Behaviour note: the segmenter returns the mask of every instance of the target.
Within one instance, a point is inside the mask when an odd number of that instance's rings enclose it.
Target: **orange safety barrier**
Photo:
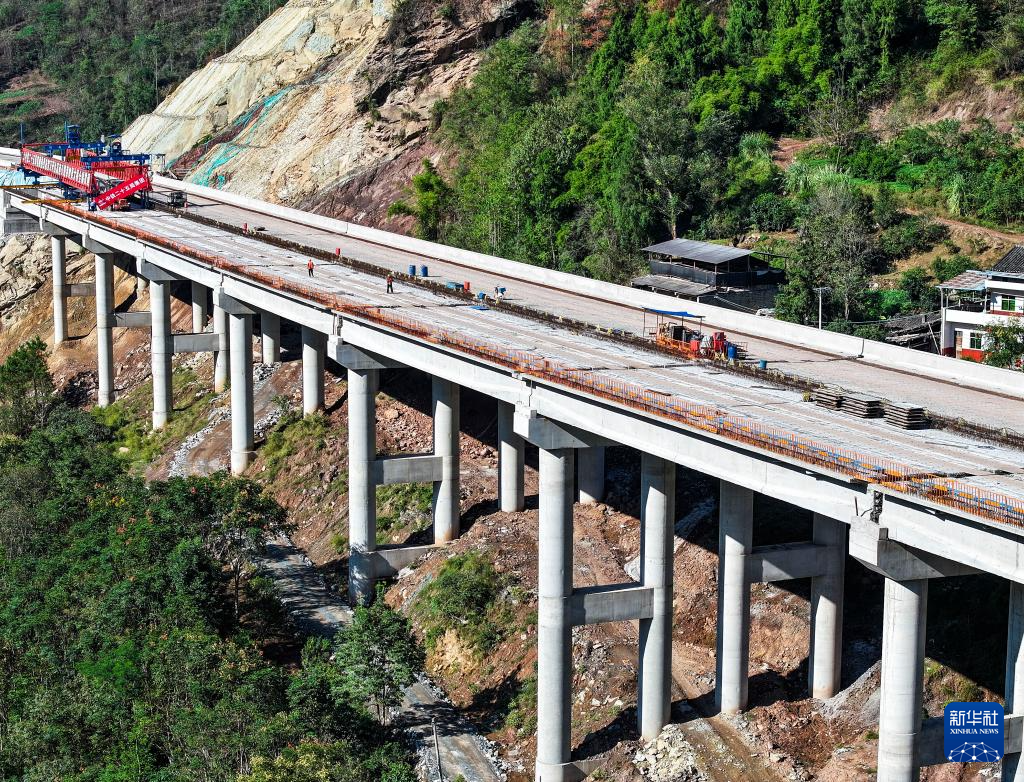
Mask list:
[[[539,357],[535,353],[502,347],[484,340],[417,321],[379,306],[355,303],[343,295],[334,294],[186,245],[107,217],[58,202],[46,202],[50,206],[163,247],[278,290],[288,292],[336,311],[442,346],[446,346],[526,375],[678,422],[688,427],[723,437],[865,481],[879,483],[900,492],[925,497],[944,505],[1024,528],[1024,501],[979,489],[935,473],[925,473],[894,460],[872,457],[834,445],[823,445],[793,432],[780,430],[739,415],[730,414],[711,405],[692,403],[639,385]]]
[[[888,487],[900,492],[921,497],[949,507],[1016,526],[1024,526],[1024,501],[981,488],[969,485],[960,480],[949,478],[933,478],[931,479],[912,479],[905,481],[883,483]]]

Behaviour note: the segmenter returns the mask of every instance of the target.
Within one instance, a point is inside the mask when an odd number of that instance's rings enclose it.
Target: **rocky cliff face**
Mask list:
[[[0,328],[6,331],[20,320],[25,311],[25,299],[41,287],[48,276],[50,269],[50,241],[46,236],[26,235],[0,236]]]
[[[274,14],[234,51],[192,75],[151,114],[141,117],[125,132],[126,147],[165,154],[170,168],[194,182],[378,225],[386,220],[385,213],[423,157],[437,157],[437,149],[425,141],[434,105],[470,79],[478,64],[482,47],[517,23],[533,6],[525,0],[487,0],[476,6],[464,0],[443,3],[408,0],[294,0]]]

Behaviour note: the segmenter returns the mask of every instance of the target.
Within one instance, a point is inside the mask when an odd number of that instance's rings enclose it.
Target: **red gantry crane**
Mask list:
[[[108,141],[82,142],[78,125],[66,125],[64,143],[21,144],[21,169],[28,175],[51,177],[60,183],[68,197],[78,196],[88,198],[90,209],[129,209],[131,195],[142,194],[144,203],[148,202],[148,194],[151,189],[151,156],[147,154],[130,154],[123,152],[119,139],[115,137]]]

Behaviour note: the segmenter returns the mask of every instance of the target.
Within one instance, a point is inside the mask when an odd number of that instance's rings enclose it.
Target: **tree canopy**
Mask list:
[[[207,780],[332,779],[341,782],[411,782],[415,779],[404,748],[380,725],[352,685],[325,689],[320,682],[344,682],[343,673],[315,643],[297,665],[275,650],[292,634],[270,586],[251,569],[251,558],[283,520],[283,510],[254,483],[222,474],[145,483],[111,447],[111,432],[89,413],[67,407],[54,397],[41,343],[33,341],[0,365],[0,516],[0,779],[145,780],[160,782]],[[318,775],[318,763],[335,776]]]

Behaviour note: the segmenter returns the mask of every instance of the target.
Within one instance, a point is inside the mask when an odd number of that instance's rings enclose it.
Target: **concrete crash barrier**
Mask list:
[[[154,184],[270,216],[391,248],[501,274],[563,290],[573,289],[579,293],[636,308],[675,309],[680,301],[676,298],[465,250],[322,216],[203,186],[157,176]],[[855,357],[890,368],[906,370],[959,385],[981,387],[1017,398],[1024,398],[1024,384],[1016,372],[900,347],[778,320],[770,319],[696,302],[687,302],[687,309],[723,329],[834,354]]]

